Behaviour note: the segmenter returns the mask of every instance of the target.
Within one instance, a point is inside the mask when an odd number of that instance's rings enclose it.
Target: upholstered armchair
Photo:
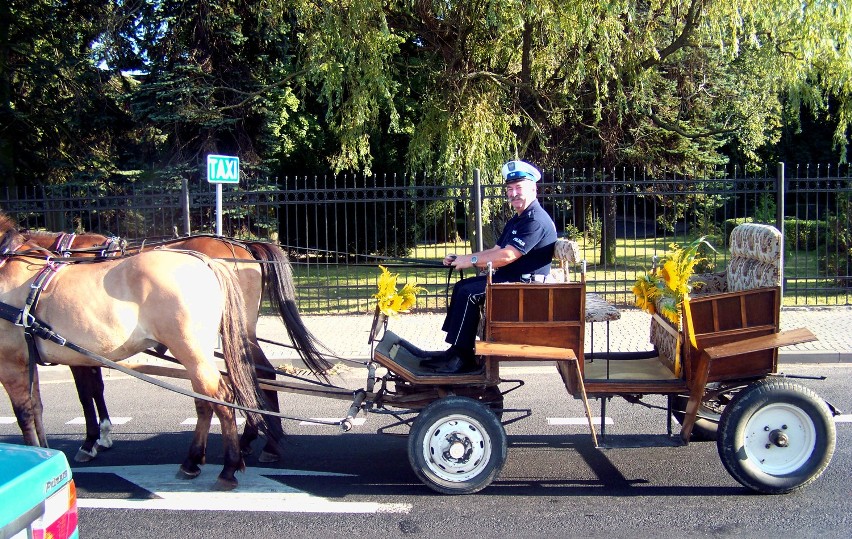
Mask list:
[[[690,279],[693,286],[692,296],[724,292],[737,292],[756,288],[781,285],[782,275],[782,235],[774,226],[754,223],[745,223],[734,228],[730,237],[730,261],[723,272],[695,275]]]

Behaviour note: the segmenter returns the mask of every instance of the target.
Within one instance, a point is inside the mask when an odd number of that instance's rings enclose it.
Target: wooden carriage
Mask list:
[[[779,493],[796,489],[814,480],[828,464],[834,447],[834,427],[829,406],[807,388],[772,375],[777,372],[778,347],[815,340],[809,329],[780,332],[780,233],[764,225],[746,225],[732,234],[732,262],[724,275],[706,279],[718,289],[713,290],[705,283],[703,294],[692,298],[679,328],[657,315],[652,316],[650,338],[654,349],[639,353],[585,353],[588,303],[597,299],[586,293],[585,282],[487,284],[484,334],[475,349],[483,361],[483,371],[464,375],[435,375],[419,368],[419,360],[392,333],[377,346],[373,358],[388,369],[396,384],[395,396],[421,410],[412,425],[409,441],[409,458],[416,473],[430,487],[444,493],[473,493],[493,481],[505,458],[506,436],[500,421],[502,403],[500,365],[505,362],[554,362],[568,392],[582,402],[595,445],[598,441],[588,399],[601,399],[601,430],[603,432],[606,400],[620,396],[634,400],[650,395],[668,395],[669,433],[672,416],[683,424],[678,436],[670,438],[685,444],[694,439],[715,439],[724,466],[738,482],[758,492]],[[694,429],[703,437],[692,436]]]

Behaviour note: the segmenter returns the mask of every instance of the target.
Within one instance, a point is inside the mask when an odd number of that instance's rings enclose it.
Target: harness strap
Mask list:
[[[19,319],[15,324],[23,328],[28,350],[29,359],[28,363],[30,394],[32,394],[35,377],[36,364],[44,366],[52,365],[43,361],[38,351],[34,326],[36,320],[33,314],[42,290],[47,286],[60,269],[68,265],[63,263],[54,263],[48,259],[46,264],[39,272],[31,285],[30,290],[24,306],[19,315]]]
[[[60,233],[56,240],[54,247],[50,249],[64,257],[71,257],[71,250],[76,234],[72,233]]]
[[[120,254],[124,255],[127,243],[127,241],[117,236],[112,236],[108,238],[103,250],[100,252],[100,256],[104,257],[108,257],[115,254]]]

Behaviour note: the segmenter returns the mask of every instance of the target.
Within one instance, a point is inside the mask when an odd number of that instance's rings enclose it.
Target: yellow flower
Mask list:
[[[381,312],[387,316],[394,316],[401,312],[406,312],[416,304],[416,294],[425,291],[425,289],[416,285],[408,284],[404,285],[402,291],[397,292],[397,284],[398,274],[390,273],[386,267],[379,265],[382,272],[378,280],[378,292],[372,296],[377,299],[377,305]]]
[[[636,306],[652,314],[656,312],[679,327],[681,314],[684,298],[688,295],[692,288],[689,282],[695,266],[702,259],[697,256],[699,247],[704,244],[713,249],[702,236],[684,247],[671,243],[670,250],[661,260],[657,271],[652,270],[645,275],[638,278],[633,288],[633,292],[636,297]]]

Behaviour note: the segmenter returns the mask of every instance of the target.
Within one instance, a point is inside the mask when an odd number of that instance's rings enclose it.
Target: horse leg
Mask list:
[[[181,465],[176,477],[179,479],[193,479],[198,476],[201,472],[200,466],[206,463],[206,449],[210,426],[213,413],[213,405],[206,401],[195,399],[195,404],[197,420],[193,438],[187,457]]]
[[[100,378],[100,369],[89,367],[73,366],[70,367],[75,383],[80,403],[82,407],[86,428],[86,435],[83,443],[74,458],[75,462],[87,462],[93,460],[98,454],[97,440],[100,434],[95,407],[93,401],[95,388],[94,377]]]
[[[92,377],[94,385],[93,392],[94,403],[97,409],[99,420],[99,436],[97,440],[97,446],[99,450],[106,450],[111,448],[113,444],[111,435],[112,425],[107,408],[104,396],[105,390],[101,368],[92,368],[96,375]]]
[[[230,407],[216,404],[212,406],[220,421],[222,433],[224,454],[224,466],[218,477],[214,488],[218,490],[230,490],[235,489],[238,483],[234,473],[238,471],[245,471],[245,464],[238,444],[238,431],[235,418],[235,410]],[[220,399],[232,402],[231,391],[223,380],[220,386]]]
[[[31,396],[28,376],[24,368],[18,376],[10,377],[4,372],[0,381],[8,395],[22,435],[24,444],[39,447],[48,447],[41,417],[42,409],[40,394],[38,390],[38,378],[34,379]]]
[[[275,380],[274,368],[257,342],[256,337],[252,336],[252,354],[258,380]],[[242,455],[248,455],[252,453],[251,443],[258,437],[258,427],[246,421],[240,441],[240,447]],[[277,462],[280,458],[278,445],[271,440],[267,438],[266,444],[257,460],[262,463],[268,463]],[[273,390],[263,390],[269,410],[276,412],[280,411],[278,392]],[[281,418],[270,416],[267,421],[273,421],[281,425]]]
[[[32,386],[32,394],[31,399],[33,410],[33,420],[39,445],[46,448],[49,447],[48,444],[44,427],[43,418],[43,403],[40,394],[40,387],[38,375],[38,370],[34,374],[34,380]]]

